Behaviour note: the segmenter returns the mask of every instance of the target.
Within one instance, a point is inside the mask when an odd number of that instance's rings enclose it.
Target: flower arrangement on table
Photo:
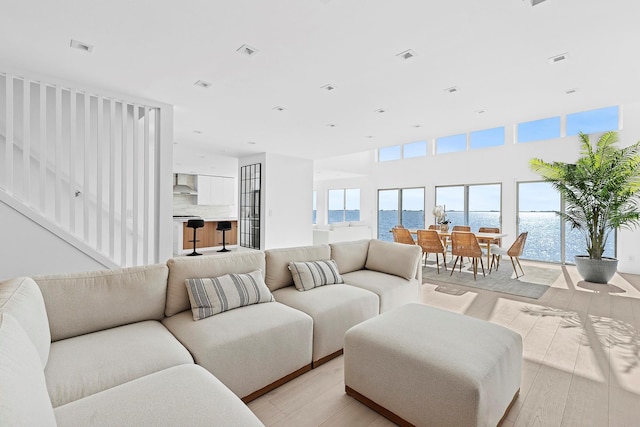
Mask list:
[[[441,229],[442,231],[446,231],[448,230],[448,226],[451,222],[446,216],[446,207],[442,205],[439,205],[435,206],[432,212],[435,218],[436,218],[436,222],[441,225]]]

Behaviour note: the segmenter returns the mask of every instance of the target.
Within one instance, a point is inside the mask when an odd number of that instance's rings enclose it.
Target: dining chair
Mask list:
[[[429,225],[428,229],[431,230],[440,230],[441,228],[441,226],[439,225],[438,225],[433,224]]]
[[[512,245],[507,250],[496,245],[491,245],[491,250],[492,256],[490,268],[490,273],[495,262],[496,267],[496,271],[498,270],[501,256],[506,255],[510,256],[514,272],[517,279],[525,274],[521,265],[519,259],[523,252],[528,234],[528,232],[521,232]],[[516,268],[516,262],[520,269],[522,274],[519,276]]]
[[[424,257],[424,263],[426,266],[426,261],[429,253],[434,253],[436,256],[437,271],[439,275],[439,254],[443,254],[443,262],[445,270],[447,270],[446,261],[446,249],[442,242],[442,241],[436,230],[419,230],[417,232],[417,244],[421,246]]]
[[[394,239],[394,242],[399,243],[415,245],[415,242],[409,230],[403,227],[401,228],[396,227],[392,229]]]
[[[486,276],[483,263],[483,252],[474,234],[470,232],[460,231],[456,231],[451,233],[452,255],[456,257],[452,271],[450,275],[452,275],[455,269],[456,264],[460,259],[460,272],[462,268],[462,257],[468,257],[472,259],[472,263],[474,276],[475,281],[477,277],[478,261],[479,260],[482,268],[483,276]]]
[[[494,227],[479,227],[478,233],[500,233],[500,228]],[[502,246],[502,243],[501,238],[497,238],[499,239],[493,239],[489,242],[498,246]]]
[[[469,226],[455,225],[457,226],[453,226],[452,231],[458,231],[469,232],[471,231],[471,227]]]

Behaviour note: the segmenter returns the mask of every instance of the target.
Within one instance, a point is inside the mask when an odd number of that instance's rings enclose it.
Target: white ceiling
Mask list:
[[[175,169],[182,170],[193,165],[210,164],[212,155],[236,156],[264,151],[314,159],[567,113],[640,100],[639,3],[629,0],[549,0],[532,8],[528,0],[269,0],[109,0],[0,0],[0,63],[89,85],[175,105]],[[96,46],[92,54],[69,48],[71,38]],[[250,58],[235,51],[245,44],[260,50]],[[551,65],[547,58],[567,52],[569,60]],[[418,55],[406,62],[395,55],[412,49]],[[213,83],[207,90],[193,85],[198,79]],[[444,88],[459,86],[459,91],[450,95]],[[321,89],[326,83],[336,86],[332,92]],[[567,96],[564,91],[576,88],[577,92]]]

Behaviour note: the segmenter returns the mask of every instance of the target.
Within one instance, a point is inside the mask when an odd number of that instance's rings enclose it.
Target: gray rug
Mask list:
[[[561,271],[557,269],[552,269],[530,266],[524,266],[525,275],[516,280],[509,260],[503,260],[498,271],[493,270],[490,275],[485,268],[486,277],[482,277],[482,271],[478,272],[477,281],[473,277],[473,271],[469,265],[463,266],[461,273],[458,266],[451,277],[451,265],[446,272],[441,264],[439,275],[434,261],[427,261],[427,265],[423,269],[423,283],[429,283],[439,285],[437,291],[454,295],[462,295],[467,291],[463,287],[476,288],[535,299],[539,299],[559,276]]]

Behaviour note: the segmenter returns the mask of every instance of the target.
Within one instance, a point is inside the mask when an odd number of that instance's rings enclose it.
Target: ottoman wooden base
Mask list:
[[[498,325],[420,304],[409,304],[354,326],[346,333],[344,352],[346,392],[399,425],[438,426],[495,426],[501,423],[519,391],[522,359],[522,339],[518,334]]]

